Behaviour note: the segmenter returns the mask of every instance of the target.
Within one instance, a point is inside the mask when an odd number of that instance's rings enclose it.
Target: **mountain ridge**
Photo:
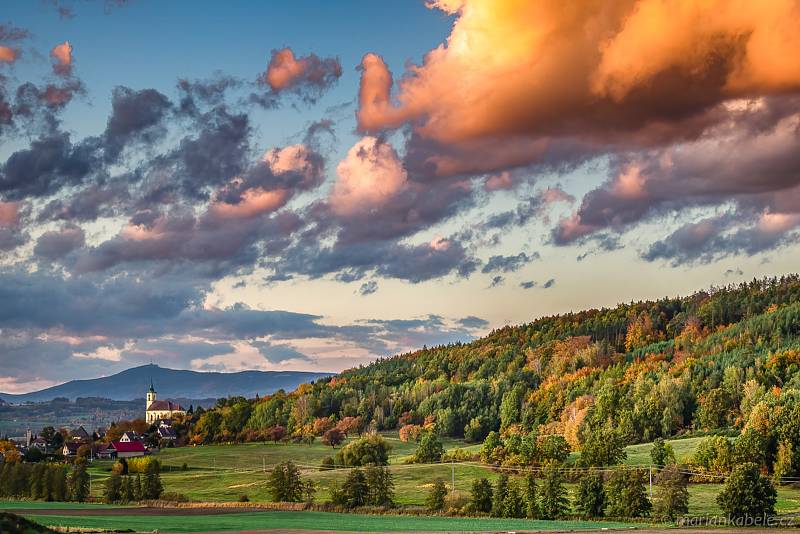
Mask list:
[[[0,400],[9,403],[41,402],[63,397],[73,401],[79,397],[100,397],[115,400],[132,400],[143,398],[151,380],[160,398],[206,399],[233,396],[252,397],[272,393],[281,389],[292,390],[302,383],[332,376],[334,373],[295,371],[264,371],[250,370],[231,373],[211,372],[171,369],[152,364],[130,368],[110,376],[75,380],[40,390],[22,394],[0,393]]]

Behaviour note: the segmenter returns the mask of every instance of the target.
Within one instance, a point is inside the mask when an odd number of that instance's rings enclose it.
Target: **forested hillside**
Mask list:
[[[249,438],[278,425],[289,435],[318,434],[342,419],[354,428],[381,430],[426,425],[444,436],[464,437],[471,442],[482,442],[492,430],[500,434],[563,434],[572,450],[581,450],[589,438],[634,443],[691,432],[754,429],[760,434],[770,467],[779,450],[795,466],[799,465],[792,444],[800,442],[800,297],[800,277],[793,275],[701,291],[687,297],[625,304],[538,319],[527,324],[502,328],[475,342],[428,348],[390,358],[306,385],[291,393],[280,392],[254,402],[235,399],[220,403],[219,409],[199,415],[192,432],[195,443]],[[505,457],[515,454],[506,446]]]

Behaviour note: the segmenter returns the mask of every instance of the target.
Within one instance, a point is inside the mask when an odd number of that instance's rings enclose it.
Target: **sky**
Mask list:
[[[201,371],[280,370],[339,371],[419,347],[475,339],[499,327],[548,315],[636,300],[682,295],[707,287],[793,272],[800,261],[800,6],[793,0],[587,0],[580,2],[497,0],[232,2],[129,0],[45,0],[6,3],[0,18],[0,392],[26,392],[69,380],[101,376],[146,363]]]

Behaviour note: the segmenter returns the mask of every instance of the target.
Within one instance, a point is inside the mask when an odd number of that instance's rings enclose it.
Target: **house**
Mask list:
[[[62,448],[62,452],[63,456],[68,457],[72,457],[77,455],[78,450],[81,445],[82,444],[77,442],[71,441],[65,442]]]
[[[121,441],[112,441],[109,448],[113,448],[117,458],[127,458],[144,456],[147,452],[142,442],[137,440],[125,442]]]
[[[167,425],[159,425],[157,432],[159,438],[164,440],[175,441],[177,438],[177,434],[171,426]]]
[[[146,405],[145,422],[152,424],[161,419],[170,419],[178,415],[186,415],[185,410],[178,404],[168,400],[157,400],[157,395],[152,382],[146,396]]]
[[[127,431],[122,434],[119,440],[121,442],[128,443],[136,441],[141,441],[140,436],[136,432],[132,431]]]
[[[87,432],[83,426],[79,426],[79,427],[71,432],[70,436],[73,441],[87,442],[91,441],[91,435]]]
[[[101,459],[111,459],[116,456],[117,452],[111,444],[100,443],[96,445],[93,449],[93,453],[96,458]]]

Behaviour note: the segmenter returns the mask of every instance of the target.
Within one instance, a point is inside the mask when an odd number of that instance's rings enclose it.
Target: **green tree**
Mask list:
[[[142,498],[142,484],[141,475],[137,474],[134,482],[133,489],[133,501],[140,501]]]
[[[365,473],[368,492],[367,504],[374,506],[393,506],[394,488],[393,478],[387,467],[373,467],[366,468]]]
[[[493,496],[491,515],[495,517],[503,517],[504,513],[504,507],[506,495],[508,490],[509,480],[507,473],[501,472],[498,478],[494,489]]]
[[[521,422],[521,408],[524,395],[524,388],[520,385],[516,385],[504,394],[501,402],[500,409],[501,430],[506,430],[510,425]]]
[[[700,398],[700,404],[695,417],[696,426],[705,430],[714,430],[726,426],[727,422],[727,415],[729,408],[729,399],[725,391],[720,388],[716,388],[709,391]]]
[[[526,516],[526,503],[523,495],[518,483],[510,480],[503,503],[503,517],[514,518],[522,518]]]
[[[445,505],[445,501],[448,491],[445,483],[443,479],[437,477],[425,501],[426,508],[431,511],[442,511]]]
[[[657,516],[671,521],[676,519],[679,516],[688,513],[689,494],[688,493],[688,480],[686,475],[682,473],[679,467],[673,463],[661,470],[656,477],[657,490],[655,498],[655,502],[654,511]]]
[[[69,478],[69,491],[71,499],[78,502],[84,502],[89,495],[89,475],[87,471],[87,463],[85,458],[77,458],[74,466]]]
[[[526,517],[533,519],[540,517],[540,511],[538,499],[538,488],[534,474],[529,472],[525,476],[525,491]]]
[[[613,472],[609,478],[606,491],[607,499],[607,515],[614,517],[640,517],[649,514],[652,505],[647,496],[647,489],[645,485],[645,471],[623,467]]]
[[[440,462],[444,452],[444,448],[442,443],[437,434],[433,432],[425,432],[421,438],[413,458],[415,463],[433,463]]]
[[[791,476],[794,471],[794,455],[792,443],[787,441],[782,441],[778,444],[778,448],[773,468],[775,483],[780,485],[781,481],[781,478]]]
[[[275,466],[271,472],[267,480],[267,486],[274,502],[301,502],[303,495],[303,485],[299,470],[292,461],[287,461]]]
[[[122,501],[122,477],[118,474],[112,472],[110,476],[106,480],[105,484],[104,499],[106,503],[116,503]]]
[[[653,443],[653,446],[650,452],[652,463],[657,466],[665,466],[676,462],[674,452],[670,444],[666,443],[662,438],[656,438]]]
[[[586,466],[603,466],[616,465],[623,461],[626,457],[625,447],[626,441],[623,435],[615,427],[610,424],[604,424],[595,429],[588,427],[584,434],[584,441],[581,452],[580,460],[580,464]]]
[[[492,508],[492,499],[493,491],[491,483],[485,478],[472,480],[471,493],[471,503],[472,507],[476,512],[485,513],[491,512]]]
[[[366,476],[363,470],[359,469],[353,469],[348,474],[342,486],[342,490],[346,506],[353,508],[363,506],[367,504],[369,497],[369,489]]]
[[[558,463],[551,461],[545,467],[543,471],[544,480],[542,485],[540,510],[542,519],[555,519],[562,516],[567,513],[569,505],[566,488],[564,487],[562,474]]]
[[[141,498],[144,499],[154,500],[159,499],[163,491],[163,487],[160,475],[160,463],[157,461],[146,462],[144,476],[142,481],[141,492]]]
[[[539,442],[537,450],[540,464],[545,464],[551,461],[562,463],[567,459],[571,451],[569,444],[563,436],[559,435],[544,436]]]
[[[391,446],[382,436],[376,433],[372,433],[362,437],[348,444],[337,452],[336,457],[336,464],[351,467],[357,467],[373,465],[380,466],[388,464],[388,458]]]
[[[494,450],[502,444],[499,434],[495,431],[488,432],[489,433],[484,441],[480,451],[480,457],[482,462],[489,464],[494,462]]]
[[[596,471],[587,471],[580,479],[576,495],[575,504],[576,511],[583,517],[592,518],[602,517],[604,515],[605,503],[606,498],[603,477],[603,473]]]
[[[133,482],[133,478],[130,476],[126,476],[123,478],[122,491],[122,500],[125,502],[131,502],[135,500],[135,496]]]
[[[734,467],[716,501],[728,517],[732,519],[747,518],[754,518],[774,515],[777,495],[774,485],[769,479],[761,475],[758,465],[754,463],[745,463]]]

